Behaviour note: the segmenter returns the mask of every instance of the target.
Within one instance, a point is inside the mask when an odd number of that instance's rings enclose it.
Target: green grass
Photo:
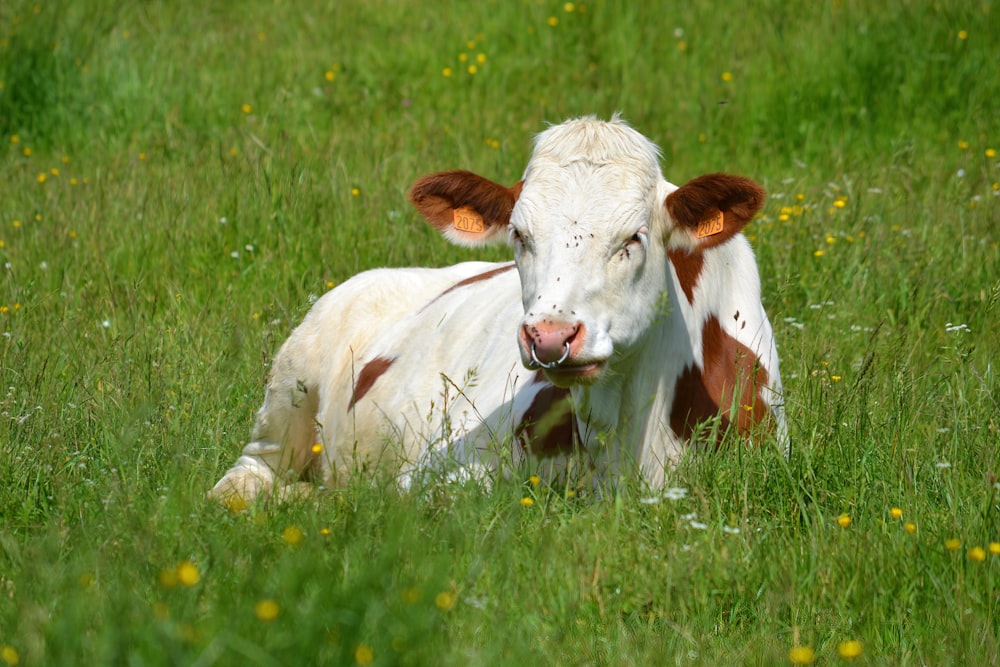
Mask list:
[[[1000,383],[997,372],[1000,282],[1000,145],[1000,9],[989,2],[815,2],[575,3],[536,0],[495,3],[340,2],[37,3],[15,0],[0,5],[0,539],[0,661],[10,664],[581,664],[782,664],[794,644],[813,648],[817,664],[838,664],[841,641],[862,641],[861,665],[996,664],[1000,659],[1000,558],[988,549],[1000,540]],[[646,505],[642,488],[628,486],[600,500],[510,480],[487,493],[473,487],[406,495],[360,473],[345,489],[233,515],[202,498],[241,449],[262,396],[269,359],[318,294],[365,268],[505,257],[504,249],[475,252],[448,246],[408,208],[404,192],[416,177],[440,169],[465,167],[506,183],[519,179],[534,133],[569,116],[617,111],[662,147],[664,174],[675,182],[720,169],[756,177],[771,197],[750,231],[780,349],[793,447],[787,461],[766,444],[691,457],[670,478],[686,497]],[[262,599],[277,602],[278,616],[266,622],[254,612]]]

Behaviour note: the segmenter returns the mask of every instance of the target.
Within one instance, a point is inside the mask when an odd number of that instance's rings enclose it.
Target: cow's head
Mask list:
[[[523,363],[529,368],[542,368],[550,381],[560,386],[596,382],[615,356],[627,355],[648,329],[653,320],[672,306],[662,302],[670,275],[667,251],[684,249],[695,253],[724,242],[740,231],[763,204],[764,191],[749,179],[722,174],[703,175],[678,188],[663,179],[658,165],[659,151],[654,144],[617,118],[607,123],[586,117],[554,126],[539,135],[522,181],[509,188],[464,170],[425,176],[414,185],[409,196],[418,210],[451,241],[472,247],[500,239],[512,244],[521,282],[524,313],[518,339]]]

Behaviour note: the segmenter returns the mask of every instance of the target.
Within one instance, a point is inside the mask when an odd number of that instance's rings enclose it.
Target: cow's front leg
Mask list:
[[[263,404],[258,413],[251,439],[235,463],[208,493],[208,497],[222,502],[233,509],[240,509],[255,501],[260,496],[269,496],[279,486],[279,498],[288,495],[280,490],[287,484],[296,482],[315,460],[312,448],[317,440],[316,409],[317,401],[316,390],[309,387],[281,364],[279,358]]]

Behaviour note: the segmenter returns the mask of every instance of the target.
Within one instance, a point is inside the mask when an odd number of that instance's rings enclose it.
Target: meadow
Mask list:
[[[399,0],[185,2],[4,0],[0,19],[0,664],[675,665],[997,665],[1000,659],[1000,281],[1000,7],[988,0],[628,3],[609,0],[418,3]],[[662,148],[664,175],[675,184],[714,170],[748,175],[767,187],[769,201],[749,229],[781,355],[792,449],[787,459],[769,442],[692,455],[670,477],[668,493],[653,495],[635,483],[603,496],[515,479],[409,495],[366,471],[307,500],[229,511],[203,499],[246,442],[276,349],[320,294],[365,268],[507,258],[507,249],[452,248],[415,214],[404,197],[414,179],[433,171],[463,167],[508,184],[519,179],[536,132],[567,117],[617,112]]]

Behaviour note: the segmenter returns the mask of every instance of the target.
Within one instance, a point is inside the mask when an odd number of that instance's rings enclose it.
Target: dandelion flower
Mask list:
[[[177,566],[177,579],[182,585],[190,587],[196,585],[200,580],[200,574],[197,567],[190,561],[185,560]]]
[[[892,507],[890,510],[890,516],[894,519],[899,519],[902,517],[903,511],[900,507]]]
[[[356,197],[360,196],[360,189],[357,187],[353,187],[351,190],[351,196]]]
[[[526,496],[521,499],[520,503],[523,507],[528,508],[532,507],[535,503],[534,499],[530,496]]]
[[[966,40],[968,37],[968,32],[965,30],[960,30],[957,35],[959,40]]]
[[[476,65],[469,65],[467,69],[468,74],[473,75],[477,73],[478,69]]]
[[[547,20],[547,24],[551,27],[555,27],[559,24],[559,20],[558,18],[554,16],[550,16]]]
[[[570,2],[566,2],[565,4],[564,2],[563,8],[566,13],[570,13],[574,11],[575,7],[574,3]]]
[[[915,533],[917,528],[915,524],[911,522],[906,522],[904,525],[904,529],[907,533],[911,534]]]
[[[448,611],[453,608],[456,602],[456,596],[453,592],[447,591],[442,591],[435,596],[435,606],[444,611]]]
[[[242,112],[245,114],[250,114],[252,111],[252,106],[249,104],[244,103],[241,107]]]
[[[322,443],[314,443],[311,449],[312,453],[317,455],[321,453],[323,449],[323,447]]]
[[[961,540],[957,538],[950,538],[945,541],[945,548],[950,551],[957,551],[961,546]]]
[[[537,487],[540,483],[540,477],[537,475],[531,475],[528,479],[528,480],[532,487]]]
[[[812,664],[815,658],[815,652],[811,647],[805,646],[793,646],[788,653],[788,658],[791,663],[797,665],[807,665]]]
[[[840,515],[837,519],[837,524],[841,527],[847,529],[851,524],[852,520],[850,516],[845,513]]]
[[[729,82],[732,81],[733,77],[732,73],[727,71],[721,74],[721,80],[725,82]]]
[[[363,643],[358,645],[355,651],[355,662],[359,665],[365,666],[371,664],[374,659],[374,653],[371,647]]]
[[[861,642],[857,640],[849,640],[838,643],[837,649],[838,655],[845,660],[852,660],[861,655],[863,651],[863,647]]]
[[[255,614],[260,620],[268,622],[275,620],[278,616],[280,612],[280,608],[277,602],[272,599],[263,599],[256,603],[254,609]]]
[[[442,75],[447,78],[447,77],[451,77],[453,74],[453,70],[449,67],[445,67],[442,71]]]
[[[991,542],[988,546],[988,550],[991,554],[996,555],[1000,555],[1000,542]]]
[[[994,158],[997,156],[997,152],[995,149],[991,148],[987,148],[984,153],[986,157],[990,158]]]
[[[19,664],[19,655],[16,649],[8,645],[2,645],[0,648],[0,659],[7,665],[14,666]]]
[[[282,534],[282,538],[284,542],[291,546],[295,546],[301,543],[304,538],[304,533],[297,525],[292,525],[285,528]]]
[[[32,151],[30,147],[25,147],[22,152],[25,157],[30,157],[32,153]]]
[[[968,550],[967,555],[969,559],[974,561],[981,562],[985,560],[986,556],[986,552],[983,548],[979,546],[975,546]]]
[[[44,173],[39,173],[37,177],[37,182],[41,184],[41,183],[45,183],[47,179],[47,175],[43,172]]]

